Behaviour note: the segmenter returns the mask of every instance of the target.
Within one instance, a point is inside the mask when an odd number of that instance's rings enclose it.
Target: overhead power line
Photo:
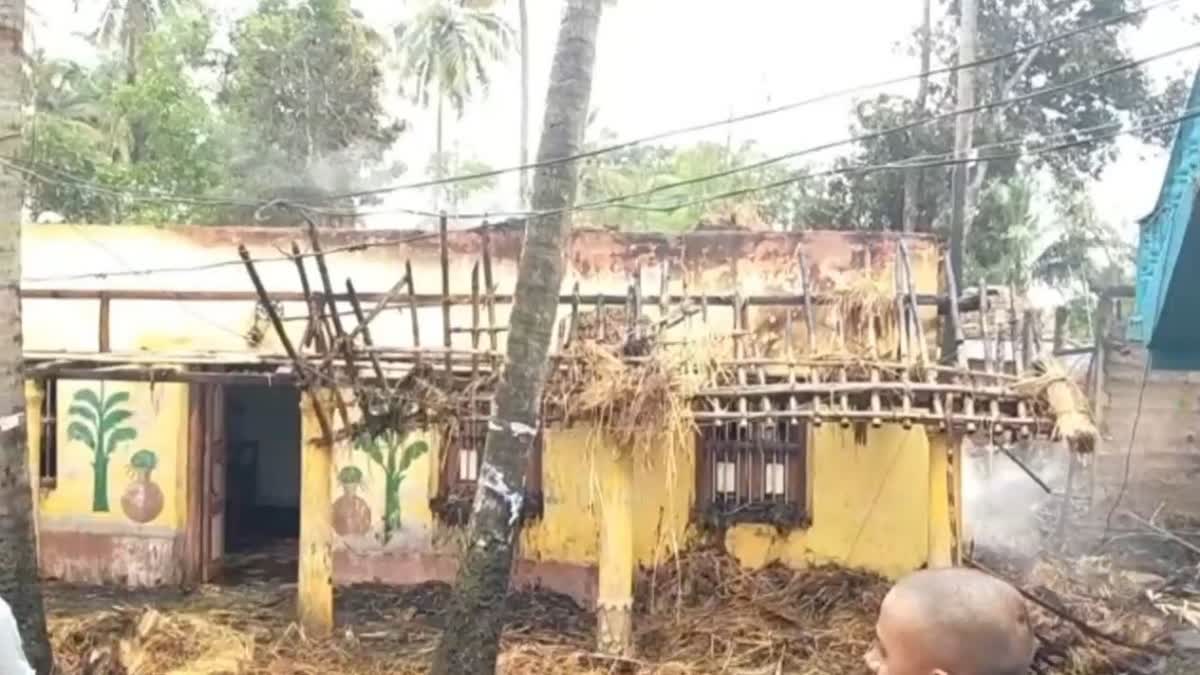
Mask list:
[[[1143,58],[1127,62],[1057,85],[1044,87],[1021,95],[953,110],[873,132],[851,136],[787,153],[694,178],[677,181],[581,205],[576,208],[582,209],[609,205],[739,174],[769,166],[800,157],[869,140],[877,139],[962,115],[1009,106],[1075,88],[1081,85],[1200,47],[1200,40]],[[538,215],[544,215],[556,211],[545,211]]]
[[[484,214],[471,214],[462,217],[518,218],[570,212],[601,210],[605,208],[627,208],[642,211],[670,212],[689,207],[791,185],[806,179],[839,175],[850,175],[915,168],[932,168],[971,164],[978,162],[1039,156],[1125,135],[1166,127],[1197,116],[1200,111],[1186,110],[1181,113],[1170,113],[1146,117],[1139,125],[1127,127],[1121,122],[1109,123],[1086,128],[1071,129],[1042,138],[1042,142],[1062,138],[1071,140],[1037,149],[956,159],[953,151],[915,156],[891,162],[791,173],[787,177],[774,181],[669,204],[629,204],[607,200],[582,204],[552,211],[534,212],[508,212]],[[1028,140],[1021,138],[975,146],[972,152],[1003,147],[1026,145]],[[388,213],[386,209],[365,212],[361,215],[382,215]],[[1096,135],[1096,132],[1111,128],[1112,133]],[[1081,134],[1093,134],[1085,139],[1072,138]]]
[[[586,159],[681,135],[713,129],[762,118],[831,100],[931,77],[993,64],[1087,33],[1106,28],[1135,19],[1167,6],[1178,4],[1182,0],[1161,0],[1138,9],[1070,30],[1018,47],[964,63],[951,65],[832,91],[789,103],[691,126],[681,127],[619,142],[567,156],[472,173],[339,194],[334,198],[341,199],[371,196],[393,192],[431,187],[453,183],[483,179]]]
[[[646,189],[562,208],[538,211],[522,211],[455,214],[457,218],[468,219],[544,216],[583,210],[594,210],[618,205],[624,202],[736,175],[763,168],[796,158],[887,136],[963,115],[1014,105],[1064,91],[1185,52],[1200,48],[1200,40],[1139,59],[1132,60],[1056,85],[1049,85],[1023,94],[932,115],[899,125],[863,134],[854,135],[696,177],[655,186]],[[350,212],[309,207],[314,212],[329,216],[344,215],[365,215],[391,213],[390,209]]]
[[[1045,146],[1031,150],[1015,151],[963,158],[954,158],[954,152],[909,159],[891,163],[832,169],[791,175],[787,178],[769,183],[733,190],[661,207],[655,210],[670,212],[693,206],[787,186],[806,179],[823,176],[864,174],[887,170],[901,170],[915,168],[932,168],[973,164],[977,162],[1036,157],[1114,138],[1121,135],[1141,132],[1173,125],[1200,116],[1200,109],[1192,109],[1184,114],[1172,117],[1166,120],[1117,130],[1106,134],[1098,134],[1083,138]],[[975,147],[973,151],[994,147],[1022,144],[1022,141],[1008,141]]]
[[[821,95],[811,99],[697,126],[677,129],[592,150],[568,157],[490,171],[335,195],[329,198],[335,200],[379,195],[392,192],[476,179],[593,157],[648,142],[701,129],[721,126],[797,108],[807,104],[909,80],[989,64],[1087,32],[1105,28],[1182,0],[1162,0],[1138,10],[1059,34],[1031,44],[971,62]],[[254,200],[242,197],[209,196],[112,188],[53,168],[1,157],[0,164],[47,184],[67,184],[118,199],[158,203],[170,202],[203,206],[223,206],[253,208],[258,212],[272,206],[289,207],[309,213],[327,216],[359,216],[374,213],[403,214],[432,218],[438,217],[441,213],[401,206],[372,211],[335,209],[284,199]],[[815,146],[705,176],[669,184],[572,208],[576,210],[603,207],[692,184],[713,180],[826,150],[909,130],[925,124],[961,115],[1013,104],[1066,89],[1196,48],[1197,42],[1091,74],[1061,85],[1046,87],[1024,95],[952,111],[876,132],[848,137],[835,142]],[[467,213],[454,214],[461,219],[480,219],[499,216],[519,217],[540,214],[533,212]],[[58,174],[58,181],[45,173]]]
[[[889,170],[904,170],[914,168],[951,166],[955,164],[1039,156],[1109,139],[1124,134],[1136,133],[1169,126],[1200,116],[1200,109],[1188,109],[1179,114],[1165,119],[1126,128],[1120,128],[1108,134],[1093,134],[1086,137],[1033,149],[962,159],[953,158],[953,152],[907,158],[884,164],[863,165],[789,175],[786,179],[739,189],[663,206],[644,205],[640,207],[648,210],[669,211],[731,198],[747,194],[775,189],[809,178],[825,175],[848,175]],[[230,266],[241,266],[245,263],[239,258],[190,266],[161,267],[23,278],[24,282],[39,283],[205,271]],[[398,240],[357,243],[325,249],[324,253],[330,255],[404,244],[438,237],[439,233],[434,231],[418,234]],[[1065,131],[1047,138],[1055,138],[1086,133],[1107,127],[1118,127],[1119,123]],[[1023,138],[979,146],[975,150],[1025,144]],[[283,255],[255,259],[260,263],[291,261],[294,256]],[[316,256],[310,252],[300,254],[302,258]],[[465,231],[478,231],[482,226],[476,226]]]

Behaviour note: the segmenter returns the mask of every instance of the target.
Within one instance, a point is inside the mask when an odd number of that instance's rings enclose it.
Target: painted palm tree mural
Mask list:
[[[93,452],[93,512],[106,512],[110,511],[108,496],[108,469],[110,459],[123,443],[127,443],[137,438],[137,430],[126,423],[134,414],[123,405],[129,403],[130,393],[125,391],[115,392],[107,396],[102,382],[98,389],[84,388],[76,392],[68,411],[71,421],[67,429],[68,439],[80,442]]]
[[[361,436],[356,443],[356,448],[364,453],[385,472],[385,495],[383,521],[383,543],[387,544],[393,535],[401,527],[401,509],[400,490],[407,472],[412,463],[428,452],[428,444],[420,440],[405,444],[406,435],[392,430],[387,430],[374,437]]]

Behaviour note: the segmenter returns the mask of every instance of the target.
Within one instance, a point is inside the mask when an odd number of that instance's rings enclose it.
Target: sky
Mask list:
[[[610,129],[623,139],[714,120],[865,83],[915,73],[920,65],[895,47],[920,21],[921,0],[839,0],[835,2],[801,2],[794,0],[619,0],[602,18],[592,102],[598,113],[596,127]],[[447,141],[467,157],[499,167],[517,164],[519,143],[519,72],[516,58],[500,70],[486,100],[473,102],[462,119],[448,124]],[[769,154],[780,154],[846,136],[851,100],[847,98],[805,107],[763,119],[678,138],[678,143],[699,140],[757,141]],[[1131,238],[1136,234],[1135,220],[1152,208],[1165,166],[1165,152],[1123,139],[1121,156],[1092,191],[1100,214]],[[68,0],[31,0],[31,33],[36,45],[56,55],[86,58],[90,50],[80,35],[95,21],[99,0]],[[536,141],[562,5],[561,0],[529,0],[532,91],[531,138]],[[1200,0],[1182,0],[1173,8],[1152,12],[1144,26],[1127,37],[1136,57],[1194,41],[1196,25],[1182,19],[1200,11]],[[420,174],[433,150],[433,117],[395,96],[388,99],[392,111],[411,124],[393,153]],[[387,35],[416,2],[354,0],[355,7],[379,30]],[[1200,61],[1200,49],[1151,65],[1154,76],[1193,71]],[[227,23],[253,8],[253,0],[208,0]],[[500,186],[486,208],[514,208],[515,177]],[[385,206],[428,208],[429,195],[403,193],[392,196]],[[389,214],[371,218],[371,227],[413,226],[410,218]],[[508,1],[501,8],[516,25],[515,2]],[[916,82],[890,88],[896,93],[912,93]]]

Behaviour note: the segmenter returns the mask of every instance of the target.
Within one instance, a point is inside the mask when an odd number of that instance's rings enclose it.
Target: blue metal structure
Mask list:
[[[1166,175],[1153,211],[1141,221],[1135,285],[1135,305],[1128,329],[1129,340],[1145,343],[1150,353],[1152,368],[1169,370],[1200,370],[1200,211],[1196,210],[1200,176],[1200,118],[1192,117],[1181,122],[1173,143]],[[1200,112],[1200,71],[1198,71],[1189,96],[1186,110],[1188,114]]]

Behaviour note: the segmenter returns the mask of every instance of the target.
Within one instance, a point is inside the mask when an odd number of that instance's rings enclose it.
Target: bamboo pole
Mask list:
[[[642,332],[643,296],[642,281],[642,270],[640,262],[635,267],[633,282],[634,293],[633,298],[633,320],[634,338],[639,340],[643,337]]]
[[[322,366],[327,368],[332,352],[340,348],[342,355],[348,366],[348,373],[355,373],[352,345],[345,338],[345,331],[339,315],[336,298],[324,256],[315,222],[304,213],[310,244],[324,292],[324,299],[328,305],[333,332],[329,351]],[[351,419],[340,390],[334,388],[333,395],[335,403],[344,425],[348,430],[351,426]],[[268,297],[263,302],[270,302]]]
[[[452,347],[451,319],[450,280],[448,241],[448,220],[444,211],[439,217],[439,239],[442,295],[443,345],[448,351]],[[445,382],[448,388],[451,380],[451,365],[448,358],[445,362]]]
[[[901,409],[903,413],[902,422],[904,428],[911,428],[912,420],[907,415],[912,409],[910,362],[909,324],[905,302],[899,277],[902,275],[901,266],[897,264],[894,268],[894,283],[895,291],[893,303],[897,318],[898,338],[898,352],[900,360],[904,364],[899,374],[903,389]]]
[[[880,369],[876,363],[879,359],[879,324],[877,315],[873,313],[868,316],[868,331],[869,351],[872,362],[869,376],[871,383],[878,384],[881,379]],[[880,397],[878,391],[872,391],[870,405],[872,412],[878,412],[882,410]],[[870,247],[865,247],[865,266],[869,274],[873,274],[874,270]],[[882,425],[882,419],[874,416],[871,420],[871,425],[876,428]]]
[[[735,358],[741,358],[744,353],[744,346],[742,342],[744,331],[741,321],[743,317],[742,305],[738,299],[737,291],[735,289],[735,301],[733,311],[733,331],[731,336]],[[744,367],[740,365],[735,368],[735,377],[739,387],[744,389],[748,383]],[[744,415],[747,411],[747,403],[744,396],[738,396],[737,409]],[[735,286],[737,282],[736,276],[734,280]]]
[[[810,298],[807,263],[802,249],[798,246],[796,250],[799,262],[801,290],[801,303],[805,313],[806,326],[808,333],[809,353],[815,353],[817,349],[816,336],[816,326],[814,310]]]
[[[580,297],[580,285],[577,280],[573,286],[573,300],[571,306],[570,326],[567,340],[569,344],[575,342],[576,338],[580,312],[579,295]]]
[[[948,338],[944,340],[944,347],[949,347],[954,359],[954,363],[960,366],[965,365],[966,360],[962,352],[961,347],[965,340],[960,313],[956,275],[952,262],[947,260],[944,268],[946,277],[947,289],[949,322],[946,333]],[[943,361],[950,355],[943,354]]]
[[[929,363],[927,347],[918,311],[919,305],[917,301],[911,263],[906,245],[902,237],[898,242],[898,246],[901,259],[906,294],[914,328],[914,335],[918,345],[917,353],[922,363]]]
[[[308,370],[303,355],[295,350],[274,308],[270,303],[268,294],[262,282],[246,247],[243,243],[239,246],[238,251],[253,285],[258,295],[266,304],[268,315],[286,352],[300,373],[304,373]],[[333,441],[333,434],[331,424],[317,397],[316,389],[307,377],[301,377],[308,391],[313,402],[314,413],[319,424],[323,437],[331,449]]]
[[[345,282],[348,296],[359,327],[361,327],[361,334],[365,345],[369,347],[373,346],[373,342],[370,331],[364,318],[364,314],[351,279],[347,278]],[[371,364],[377,378],[382,382],[385,378],[380,360],[378,354],[373,351],[369,351],[368,353]]]
[[[989,289],[986,281],[981,279],[980,284],[981,301],[980,322],[983,339],[985,372],[991,373],[996,371],[993,358],[992,345],[989,337],[990,333],[991,313],[992,309]],[[990,404],[990,409],[993,417],[998,417],[997,402],[993,400]]]
[[[694,413],[694,418],[698,423],[735,422],[745,423],[767,419],[782,419],[815,420],[818,413],[810,408],[794,411],[746,412],[719,412],[699,411]],[[907,418],[916,424],[931,425],[941,420],[929,409],[914,408],[907,414],[899,410],[884,411],[882,416],[886,423],[898,423]],[[954,414],[949,416],[951,422],[960,425],[989,422],[990,418],[978,415],[970,416]],[[869,421],[874,415],[873,411],[861,410],[848,410],[843,415],[849,420]],[[1034,424],[1037,420],[1030,418],[1012,418],[1011,422],[1017,424],[1023,423]]]
[[[100,352],[108,352],[111,348],[111,333],[110,324],[111,304],[109,295],[102,293],[100,297],[99,305],[98,338],[98,347]]]
[[[498,333],[500,328],[508,328],[499,326],[496,319],[496,288],[493,276],[491,249],[490,227],[485,223],[481,230],[482,267],[484,290],[486,301],[486,309],[489,329],[488,333],[490,348],[493,353],[498,352]],[[491,362],[493,370],[499,368],[498,363],[493,357]]]
[[[415,300],[415,280],[412,270],[411,261],[406,259],[405,264],[405,277],[408,283],[408,303],[412,321],[411,324],[413,347],[417,354],[417,363],[420,364],[421,344],[420,333],[418,319],[418,309]]]
[[[473,352],[478,350],[480,338],[480,324],[481,318],[479,301],[480,267],[477,262],[472,268],[471,279],[471,291],[473,299],[471,317],[472,322],[471,343]],[[471,386],[478,382],[479,370],[479,358],[473,354],[471,361]],[[471,408],[475,409],[475,393],[471,395]]]
[[[298,276],[300,280],[304,301],[308,311],[306,328],[300,343],[302,350],[315,343],[320,351],[324,351],[328,348],[322,344],[322,335],[323,323],[319,318],[323,310],[320,305],[315,302],[303,260],[303,256],[298,244],[292,240],[291,245],[291,258],[297,269]]]

